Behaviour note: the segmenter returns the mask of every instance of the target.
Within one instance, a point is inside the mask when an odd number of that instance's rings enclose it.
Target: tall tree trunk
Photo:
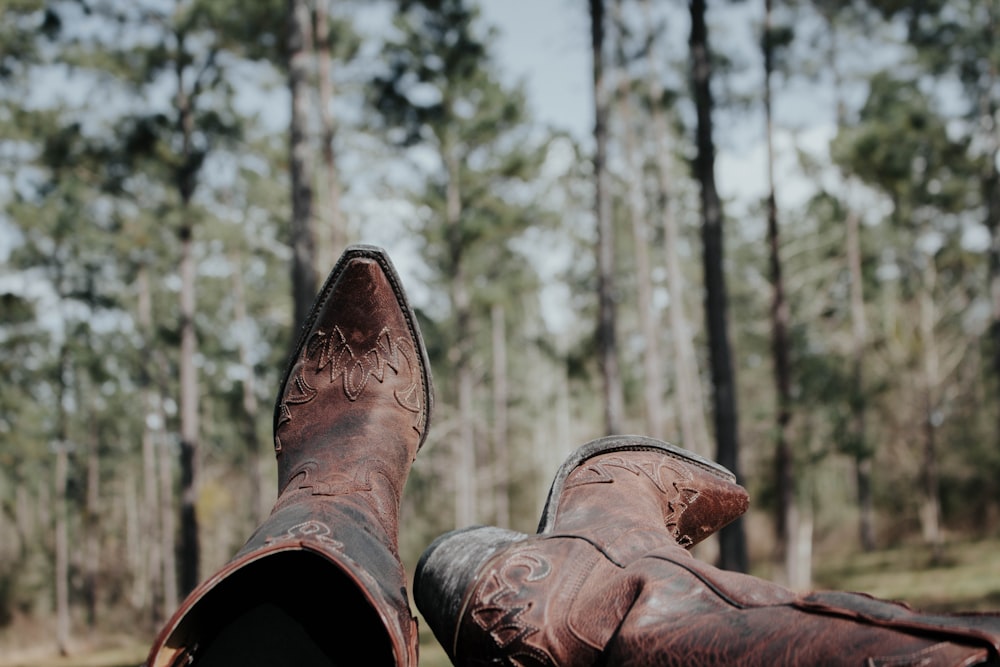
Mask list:
[[[139,539],[143,562],[144,581],[138,584],[140,589],[137,593],[138,607],[149,611],[151,626],[158,626],[163,619],[161,615],[163,602],[161,553],[162,541],[159,518],[160,505],[155,444],[159,429],[153,426],[159,423],[156,411],[157,398],[152,379],[155,372],[151,357],[153,320],[152,313],[152,302],[148,266],[144,264],[139,268],[136,280],[138,292],[138,322],[144,349],[142,375],[142,387],[144,415],[141,441],[143,492]]]
[[[934,295],[937,275],[934,257],[929,254],[925,258],[924,276],[919,296],[919,306],[921,345],[923,354],[924,394],[924,438],[922,458],[922,477],[923,495],[920,516],[924,540],[933,547],[934,560],[940,559],[942,540],[940,525],[941,511],[937,453],[936,448],[936,435],[940,422],[939,388],[941,379],[940,360],[935,332],[936,314]]]
[[[193,255],[193,230],[188,224],[181,228],[181,258],[180,262],[181,284],[180,300],[181,304],[180,407],[181,533],[180,591],[185,595],[194,589],[200,581],[199,565],[200,551],[196,506],[198,491],[198,439],[199,435],[198,412],[198,381],[195,360],[197,345],[194,327],[195,301],[195,261]]]
[[[176,69],[178,126],[182,139],[181,153],[182,163],[177,172],[177,186],[181,207],[181,221],[178,231],[180,246],[179,270],[181,282],[179,299],[180,325],[179,396],[180,415],[181,533],[180,585],[184,595],[195,589],[200,580],[200,547],[196,504],[198,495],[199,435],[199,391],[196,365],[197,343],[195,327],[196,297],[196,264],[193,252],[193,227],[191,201],[197,182],[197,169],[192,146],[194,123],[194,100],[184,87],[184,58],[178,56]],[[178,54],[185,54],[184,36],[178,33]]]
[[[450,285],[450,297],[455,320],[456,343],[450,354],[456,383],[458,411],[458,435],[453,441],[456,527],[467,527],[478,519],[475,420],[473,412],[474,381],[471,365],[472,344],[471,337],[471,298],[465,273],[464,250],[461,231],[462,207],[459,158],[455,155],[454,142],[447,138],[442,151],[447,173],[446,198],[447,237],[452,275]]]
[[[990,340],[992,351],[992,370],[996,395],[1000,398],[1000,173],[997,163],[1000,158],[1000,126],[997,122],[998,102],[996,89],[999,76],[996,60],[990,59],[987,79],[980,97],[980,123],[987,131],[986,142],[987,154],[983,164],[980,187],[985,204],[985,225],[990,235],[987,264],[991,310]],[[985,27],[988,44],[995,43],[998,19],[996,3],[987,3],[988,22]],[[1000,446],[1000,426],[995,431]]]
[[[714,175],[715,152],[712,121],[711,66],[705,12],[705,0],[690,0],[691,30],[689,43],[691,55],[693,88],[697,115],[695,175],[701,187],[703,262],[705,277],[705,306],[712,378],[714,419],[718,462],[740,477],[735,382],[728,331],[727,298],[723,261],[723,215]],[[749,565],[742,519],[738,519],[720,532],[720,566],[726,569],[747,572]]]
[[[163,585],[162,606],[160,612],[161,618],[167,618],[173,613],[179,603],[179,589],[176,540],[176,524],[174,504],[173,461],[169,447],[164,437],[165,433],[161,430],[158,434],[160,441],[156,444],[159,454],[158,469],[158,486],[160,505],[160,528],[162,576]],[[166,417],[162,401],[158,401],[156,407],[160,424],[166,424]],[[165,367],[165,361],[161,361]]]
[[[608,94],[604,81],[603,53],[605,0],[590,0],[590,8],[593,66],[593,88],[595,115],[594,134],[596,147],[594,161],[595,193],[595,210],[597,226],[597,258],[599,310],[597,332],[598,358],[602,379],[604,426],[606,434],[619,433],[622,427],[624,408],[623,392],[617,354],[614,271],[615,243],[606,159],[609,109]]]
[[[784,552],[786,580],[793,589],[804,589],[811,583],[793,575],[807,571],[797,560],[801,550],[798,544],[798,511],[795,485],[794,458],[789,432],[792,410],[788,331],[790,315],[785,293],[782,264],[780,257],[780,238],[774,169],[772,94],[773,56],[772,27],[772,0],[765,0],[764,36],[762,41],[765,73],[764,80],[764,104],[766,128],[768,192],[767,199],[767,232],[772,298],[770,313],[773,368],[776,392],[775,461],[777,496],[777,524],[778,542]]]
[[[660,329],[658,316],[653,306],[653,285],[651,263],[649,250],[653,235],[650,227],[643,183],[644,160],[639,149],[640,140],[637,136],[637,124],[632,117],[632,103],[625,56],[620,46],[623,40],[623,29],[618,33],[617,63],[621,71],[616,100],[622,128],[625,166],[627,170],[628,192],[627,203],[633,239],[637,306],[644,346],[643,359],[643,393],[645,412],[645,430],[648,435],[660,439],[665,437],[663,401],[664,388],[662,359],[659,335]],[[622,0],[616,0],[614,4],[615,24],[624,26]]]
[[[866,437],[866,414],[867,402],[864,375],[864,360],[867,343],[867,322],[864,310],[863,279],[861,263],[860,216],[851,208],[846,219],[846,245],[850,282],[850,305],[852,329],[852,358],[850,438],[854,454],[859,514],[859,539],[862,550],[868,552],[875,550],[874,506],[872,484],[872,454]]]
[[[643,364],[644,369],[643,388],[647,434],[658,439],[664,439],[663,393],[662,366],[659,336],[660,326],[652,301],[652,273],[649,249],[652,238],[648,223],[642,181],[643,161],[638,154],[635,128],[627,84],[624,78],[618,92],[618,108],[622,124],[625,163],[630,172],[626,177],[629,183],[628,207],[632,231],[634,252],[637,305],[644,345]],[[616,4],[616,11],[620,6],[620,0]]]
[[[69,571],[68,514],[66,491],[68,479],[68,443],[63,441],[56,444],[56,458],[54,470],[55,537],[55,585],[56,607],[56,640],[60,654],[64,656],[69,655],[70,649]]]
[[[510,480],[507,406],[508,400],[507,365],[507,348],[505,315],[503,305],[493,304],[491,310],[493,361],[493,462],[494,524],[500,527],[510,527]]]
[[[852,371],[851,377],[849,439],[854,460],[859,518],[858,527],[860,545],[863,551],[869,552],[875,549],[874,507],[871,478],[873,453],[867,439],[866,423],[867,397],[865,388],[864,361],[867,344],[867,321],[864,305],[864,291],[862,267],[860,215],[855,211],[849,189],[846,198],[848,210],[845,220],[845,247],[850,283],[849,294],[851,321],[851,349]],[[843,89],[839,63],[839,40],[834,8],[828,8],[823,14],[830,37],[830,48],[828,61],[832,70],[838,133],[846,127],[846,108],[842,94]],[[850,183],[850,176],[842,172],[842,177]]]
[[[247,466],[250,472],[250,480],[251,491],[255,501],[248,506],[250,524],[255,526],[268,516],[272,504],[269,485],[264,474],[261,458],[261,441],[257,434],[257,419],[259,404],[256,393],[256,384],[253,364],[250,358],[249,323],[247,312],[242,259],[240,255],[234,252],[230,260],[234,268],[232,279],[234,306],[234,319],[242,325],[238,345],[239,364],[242,369],[241,394],[239,429],[247,454]]]
[[[288,0],[288,82],[291,106],[289,152],[292,208],[290,226],[290,244],[292,252],[291,272],[294,324],[295,329],[290,342],[290,351],[297,339],[298,329],[305,321],[317,291],[318,283],[315,267],[315,233],[312,215],[313,199],[312,170],[310,165],[307,134],[308,120],[307,107],[309,72],[310,15],[306,0]]]
[[[649,87],[651,102],[651,126],[657,164],[662,229],[664,236],[664,250],[667,285],[670,301],[668,309],[674,358],[674,395],[680,421],[682,442],[685,447],[704,456],[711,456],[708,431],[704,415],[704,400],[699,369],[691,331],[684,304],[685,289],[680,264],[678,222],[673,214],[670,145],[667,119],[663,104],[664,90],[654,49],[650,48],[647,52]],[[650,0],[645,0],[644,7],[648,25],[653,26]]]
[[[325,205],[323,214],[325,237],[320,245],[323,251],[319,258],[321,267],[331,266],[347,244],[346,222],[341,209],[341,188],[334,147],[335,133],[336,129],[331,108],[334,93],[331,75],[331,51],[329,27],[329,0],[316,0],[314,46],[317,58],[317,71],[320,118],[322,125],[322,154],[324,166],[326,189]]]
[[[57,409],[58,431],[55,446],[54,484],[53,503],[54,507],[55,585],[56,621],[56,639],[59,652],[64,656],[69,655],[71,638],[69,588],[69,553],[67,488],[69,475],[69,452],[70,446],[66,396],[70,361],[67,346],[63,342],[59,356]]]
[[[100,567],[100,540],[101,518],[99,505],[100,499],[100,474],[99,443],[93,407],[88,407],[91,423],[87,446],[87,467],[85,505],[84,513],[85,517],[84,572],[84,597],[86,605],[86,618],[88,629],[92,634],[96,628],[98,616],[98,575]],[[81,407],[87,399],[80,395]]]

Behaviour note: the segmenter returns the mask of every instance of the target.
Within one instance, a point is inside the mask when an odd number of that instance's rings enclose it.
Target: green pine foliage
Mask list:
[[[147,640],[163,619],[164,581],[151,565],[162,513],[179,513],[179,229],[192,229],[196,267],[200,435],[198,499],[202,574],[207,575],[239,549],[275,492],[270,411],[293,331],[288,249],[290,204],[284,91],[285,2],[13,0],[4,4],[0,30],[0,630],[0,654],[50,639],[55,611],[55,452],[68,447],[69,585],[73,632],[121,630]],[[782,8],[774,105],[784,172],[808,195],[781,204],[781,251],[791,311],[792,443],[800,506],[812,514],[816,560],[847,559],[858,550],[855,461],[871,459],[876,547],[899,547],[926,539],[928,499],[936,497],[942,539],[995,537],[1000,509],[1000,415],[991,339],[995,236],[996,153],[997,45],[987,31],[1000,8],[990,2],[811,2]],[[331,19],[336,145],[348,227],[355,241],[382,241],[399,261],[429,349],[436,389],[435,419],[405,492],[400,551],[409,569],[430,540],[456,523],[456,453],[471,452],[473,520],[532,532],[551,476],[566,453],[602,432],[595,343],[596,299],[591,146],[533,118],[524,86],[509,82],[496,35],[473,0],[403,0],[392,3],[334,3]],[[652,3],[653,43],[663,55],[663,100],[649,100],[644,3],[625,0],[618,59],[607,75],[632,102],[636,170],[623,168],[624,123],[612,113],[609,158],[618,255],[617,298],[628,429],[643,425],[642,382],[652,373],[673,378],[669,303],[684,301],[707,397],[711,389],[704,327],[697,186],[688,170],[695,131],[684,44],[656,36],[677,32],[678,3]],[[754,502],[748,535],[755,567],[766,574],[772,553],[774,397],[768,315],[770,297],[763,206],[725,201],[730,324],[736,370],[743,466]],[[735,40],[713,39],[718,60],[751,64],[719,73],[719,157],[739,154],[762,133],[752,63]],[[637,178],[650,228],[651,283],[664,368],[644,368],[629,217],[630,178]],[[860,214],[860,265],[868,332],[862,355],[864,384],[856,388],[845,220]],[[829,150],[803,148],[791,110],[804,94],[843,103]],[[667,206],[676,218],[685,294],[667,294],[660,216]],[[663,104],[669,147],[651,144],[653,111]],[[670,150],[672,192],[660,193],[658,150]],[[710,19],[737,35],[749,27],[725,24],[738,4],[710,8]],[[314,106],[306,133],[320,164],[320,115]],[[666,408],[668,432],[678,433],[675,409]],[[835,570],[827,566],[821,583],[838,587]],[[380,229],[388,205],[398,225]],[[666,380],[664,406],[671,406],[676,389]],[[851,421],[864,406],[863,432]]]

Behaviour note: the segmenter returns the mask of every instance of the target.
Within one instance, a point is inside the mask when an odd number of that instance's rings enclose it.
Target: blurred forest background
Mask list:
[[[950,541],[996,538],[1000,504],[1000,0],[743,0],[596,0],[558,3],[593,55],[577,64],[593,87],[588,137],[539,121],[525,91],[497,56],[497,34],[473,0],[3,0],[0,40],[0,653],[47,641],[66,653],[86,637],[113,630],[149,638],[187,592],[236,552],[273,501],[272,402],[296,328],[323,277],[347,242],[378,242],[395,258],[419,316],[434,369],[437,413],[404,495],[401,550],[410,569],[429,540],[456,526],[485,522],[532,532],[553,472],[575,446],[609,432],[645,433],[674,442],[734,468],[752,493],[752,511],[699,554],[801,588],[814,584],[812,564],[826,557],[921,545],[942,559]],[[715,158],[758,145],[750,180],[767,182],[764,195],[748,203],[720,196]]]

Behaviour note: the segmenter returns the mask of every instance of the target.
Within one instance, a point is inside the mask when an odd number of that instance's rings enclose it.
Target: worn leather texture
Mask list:
[[[432,402],[429,367],[417,323],[391,263],[382,250],[368,246],[352,246],[341,257],[318,296],[284,376],[275,407],[274,434],[279,494],[272,512],[230,563],[192,592],[164,628],[149,654],[148,666],[173,665],[180,659],[197,661],[196,648],[212,638],[203,635],[220,623],[207,617],[239,613],[226,603],[230,588],[221,584],[240,573],[252,588],[255,580],[243,570],[260,567],[261,560],[292,551],[317,554],[357,589],[383,625],[397,666],[417,665],[417,628],[409,607],[405,574],[398,555],[398,520],[401,494],[411,465],[426,436]],[[286,572],[287,586],[307,590],[314,582],[297,580],[295,571]],[[337,600],[310,600],[316,610],[337,606]]]
[[[560,666],[565,665],[649,666],[842,667],[966,667],[1000,658],[1000,615],[927,615],[898,604],[855,593],[815,593],[802,596],[778,585],[746,575],[724,571],[693,558],[684,547],[717,529],[747,508],[742,488],[676,453],[640,447],[630,451],[619,438],[616,445],[594,451],[557,478],[555,497],[550,497],[543,533],[491,547],[492,555],[470,579],[458,616],[449,627],[433,627],[456,665]],[[447,553],[447,536],[440,541],[426,568],[443,568],[440,553]],[[420,586],[432,585],[437,576],[431,571],[420,573]],[[465,532],[454,538],[471,545],[475,532]]]

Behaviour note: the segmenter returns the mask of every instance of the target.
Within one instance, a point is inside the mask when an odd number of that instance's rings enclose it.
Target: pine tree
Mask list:
[[[439,322],[438,334],[444,337],[446,372],[438,372],[439,402],[456,410],[452,453],[455,525],[466,526],[477,520],[479,464],[475,457],[486,450],[477,420],[477,339],[489,340],[489,328],[478,325],[489,317],[489,276],[532,275],[526,261],[512,243],[526,228],[533,216],[529,206],[521,205],[515,191],[531,181],[540,166],[543,147],[529,135],[523,91],[500,84],[489,49],[491,34],[478,29],[478,12],[463,0],[437,2],[402,1],[395,25],[401,36],[385,47],[386,71],[374,80],[372,100],[386,135],[401,147],[422,146],[433,152],[436,163],[420,176],[425,180],[414,199],[427,214],[417,232],[423,240],[422,256],[430,272],[429,284],[447,295],[446,325]]]

